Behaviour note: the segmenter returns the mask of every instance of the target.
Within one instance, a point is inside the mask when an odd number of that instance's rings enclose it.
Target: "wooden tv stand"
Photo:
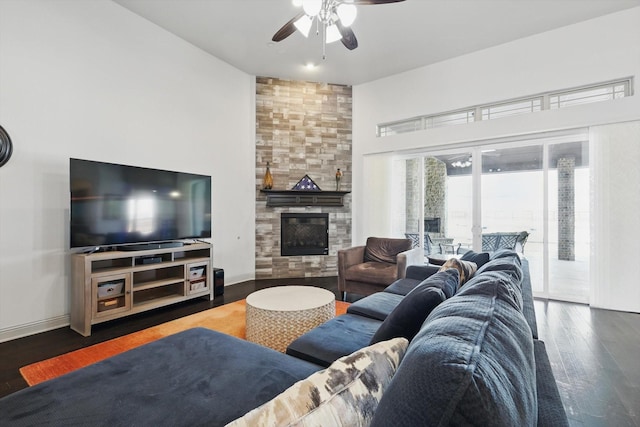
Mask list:
[[[73,330],[84,336],[90,336],[92,325],[194,298],[206,297],[210,300],[214,298],[212,282],[213,274],[211,244],[197,243],[179,247],[134,251],[112,251],[87,254],[72,254],[72,284],[70,325]]]

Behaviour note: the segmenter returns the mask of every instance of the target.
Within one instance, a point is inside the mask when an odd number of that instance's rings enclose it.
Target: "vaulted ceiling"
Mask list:
[[[119,4],[209,53],[243,71],[253,75],[346,84],[359,84],[554,29],[640,5],[640,0],[409,0],[391,4],[358,6],[358,16],[352,27],[360,46],[350,52],[339,42],[328,45],[326,49],[326,59],[322,60],[322,42],[313,30],[308,39],[297,33],[278,43],[271,42],[271,37],[279,28],[300,11],[290,0],[113,0]],[[311,70],[304,66],[310,62],[317,65]]]

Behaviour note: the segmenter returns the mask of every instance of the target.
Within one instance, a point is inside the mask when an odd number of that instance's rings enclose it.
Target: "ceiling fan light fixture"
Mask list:
[[[472,157],[469,157],[468,159],[464,161],[458,160],[451,163],[451,166],[455,168],[466,168],[471,166],[472,164]]]
[[[337,6],[336,12],[339,18],[342,25],[348,27],[354,22],[357,15],[357,10],[356,6],[352,4],[343,3]]]
[[[337,41],[341,39],[342,37],[341,33],[340,32],[335,24],[333,24],[326,27],[326,43],[332,43]]]
[[[402,2],[406,0],[291,0],[294,6],[298,7],[302,6],[303,11],[299,11],[271,37],[273,42],[280,42],[298,31],[307,38],[315,20],[316,25],[316,34],[321,35],[322,47],[322,58],[326,59],[326,44],[340,40],[346,49],[351,50],[358,48],[358,41],[351,27],[357,15],[357,6],[364,5],[376,5]]]
[[[311,17],[314,17],[318,15],[321,9],[323,4],[323,0],[302,0],[302,6],[305,13]]]
[[[294,25],[299,32],[306,37],[309,35],[312,24],[313,18],[306,15],[301,17],[301,18],[294,22]]]

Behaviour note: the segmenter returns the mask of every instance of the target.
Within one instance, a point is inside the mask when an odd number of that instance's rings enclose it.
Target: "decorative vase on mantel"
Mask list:
[[[343,174],[340,168],[338,168],[335,176],[336,182],[336,191],[340,191],[340,187]]]
[[[267,162],[265,176],[264,174],[262,185],[263,183],[263,189],[269,190],[273,188],[273,178],[270,171],[270,166],[269,162]]]

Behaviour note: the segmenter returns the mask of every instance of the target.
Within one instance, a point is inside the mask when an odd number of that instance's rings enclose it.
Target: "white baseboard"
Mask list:
[[[3,329],[0,329],[0,342],[4,342],[23,337],[63,327],[69,326],[70,322],[69,315],[64,315],[53,318],[31,323]],[[227,279],[225,286],[228,286],[250,280],[252,280],[256,277],[248,273],[247,275],[242,275]]]
[[[227,286],[255,279],[255,275],[251,274],[246,274],[244,275],[239,275],[231,277],[225,278],[225,286]]]
[[[69,315],[63,315],[57,317],[22,325],[15,326],[10,328],[0,329],[0,342],[4,342],[31,335],[67,326],[69,326],[70,322]]]

